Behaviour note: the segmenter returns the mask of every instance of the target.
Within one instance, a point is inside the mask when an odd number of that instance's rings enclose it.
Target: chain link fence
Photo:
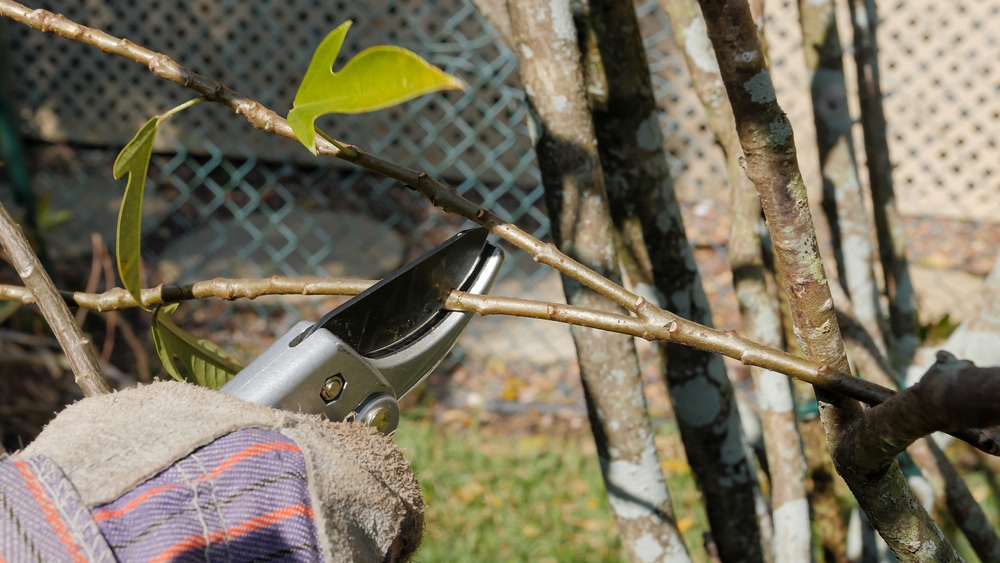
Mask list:
[[[529,115],[518,79],[516,58],[467,0],[339,2],[311,1],[164,0],[137,4],[101,0],[49,1],[40,6],[168,55],[283,114],[287,111],[315,45],[340,22],[354,20],[338,64],[369,46],[388,43],[406,47],[468,83],[468,91],[434,94],[379,113],[322,118],[319,124],[331,134],[402,164],[424,170],[541,238],[549,233],[529,130]],[[316,159],[295,142],[253,130],[240,116],[204,103],[176,116],[162,126],[150,170],[144,216],[144,245],[149,283],[187,283],[216,276],[321,275],[373,278],[382,275],[464,227],[397,183],[329,159]],[[914,235],[917,266],[929,269],[917,291],[929,296],[956,271],[971,285],[989,269],[1000,234],[995,218],[1000,212],[995,138],[1000,128],[1000,74],[995,70],[999,0],[942,4],[925,1],[880,5],[883,78],[899,202]],[[89,262],[91,231],[111,242],[123,183],[110,177],[115,154],[145,120],[192,97],[184,88],[159,80],[139,65],[4,21],[11,52],[12,95],[24,137],[31,147],[33,187],[49,211],[71,209],[73,220],[45,235],[54,260]],[[719,326],[735,328],[738,320],[725,253],[728,199],[723,157],[707,127],[668,22],[656,2],[639,1],[638,6],[679,199]],[[560,392],[579,402],[572,373],[540,391],[510,385],[513,362],[564,368],[574,356],[565,326],[508,320],[478,320],[462,345],[481,358],[501,358],[505,375],[485,395],[556,401]],[[767,30],[779,99],[794,124],[807,186],[819,188],[818,163],[795,2],[768,1]],[[218,334],[234,323],[243,325],[226,339],[252,356],[261,330],[280,331],[301,317],[318,317],[327,300],[275,299],[245,304],[202,303],[181,309],[207,333]],[[515,251],[508,258],[498,292],[560,300],[558,280]],[[958,310],[963,303],[932,304],[923,309]],[[849,40],[850,24],[841,14],[841,35]],[[250,319],[267,319],[267,329],[251,324]]]

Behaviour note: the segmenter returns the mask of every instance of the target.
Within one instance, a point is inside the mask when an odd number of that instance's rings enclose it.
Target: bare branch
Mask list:
[[[31,248],[21,229],[8,213],[5,207],[0,203],[0,242],[25,285],[30,291],[42,314],[67,356],[76,381],[86,396],[109,393],[111,388],[104,376],[89,338],[84,335],[48,274]]]
[[[265,279],[240,279],[220,278],[183,285],[164,285],[142,290],[142,305],[147,308],[190,300],[208,298],[216,298],[225,300],[250,299],[270,295],[356,295],[376,282],[369,280],[344,280],[316,277],[293,278],[281,276],[273,276]],[[126,289],[117,287],[102,293],[90,293],[61,291],[61,296],[67,302],[78,306],[103,312],[125,309],[140,306]],[[30,304],[36,303],[33,296],[25,287],[0,284],[0,300],[10,300]]]
[[[879,471],[914,441],[936,431],[952,432],[968,428],[983,428],[1000,424],[1000,410],[996,409],[996,398],[1000,396],[1000,367],[978,368],[970,362],[958,360],[948,352],[939,351],[936,362],[917,384],[898,393],[891,399],[866,411],[850,431],[850,437],[839,445],[839,455],[859,471],[866,472]]]

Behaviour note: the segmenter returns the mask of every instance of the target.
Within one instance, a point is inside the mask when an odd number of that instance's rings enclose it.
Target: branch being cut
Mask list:
[[[264,279],[240,279],[220,278],[183,285],[164,285],[141,290],[142,306],[148,309],[161,305],[211,297],[225,300],[250,299],[270,295],[356,295],[376,282],[369,280],[346,280],[317,277],[305,277],[293,278],[281,276],[272,276]],[[77,306],[104,312],[136,307],[140,305],[125,288],[114,288],[102,293],[90,293],[62,291],[61,296],[67,302]],[[33,295],[24,287],[0,284],[0,300],[18,301],[25,304],[35,304]]]
[[[708,327],[676,316],[641,299],[637,306],[643,313],[640,317],[600,312],[589,309],[527,299],[472,294],[454,290],[446,303],[446,309],[475,312],[482,315],[506,315],[590,326],[646,339],[673,342],[734,358],[747,365],[773,370],[810,384],[827,388],[870,404],[879,404],[896,394],[891,389],[844,374],[833,371],[826,365],[753,342],[735,331],[725,331]],[[143,304],[148,307],[210,297],[228,300],[278,295],[322,296],[340,295],[349,296],[358,294],[375,282],[368,280],[342,280],[313,277],[294,278],[274,276],[264,279],[240,279],[218,278],[186,285],[164,285],[142,290]],[[102,293],[93,294],[65,291],[58,292],[65,302],[103,312],[138,307],[136,300],[123,288],[115,288]],[[0,299],[35,305],[36,299],[26,287],[0,284]],[[995,450],[1000,452],[1000,443]]]
[[[554,321],[626,334],[652,341],[671,342],[734,358],[745,364],[777,372],[815,386],[840,393],[871,405],[880,404],[896,394],[892,389],[829,369],[826,365],[759,344],[734,331],[717,330],[676,316],[643,301],[636,307],[644,311],[646,318],[656,317],[655,323],[635,316],[603,312],[585,308],[527,299],[472,294],[454,290],[444,306],[449,310],[474,312],[483,315],[503,315]],[[219,278],[181,286],[165,285],[142,290],[143,304],[148,307],[210,297],[228,300],[275,295],[298,295],[307,296],[356,295],[375,282],[368,280],[339,280],[313,277],[295,278],[273,276],[265,279],[235,279]],[[100,311],[118,310],[139,306],[124,288],[115,288],[100,294],[60,291],[60,297],[67,303]],[[1000,455],[1000,436],[992,429],[965,429],[951,434],[990,455]],[[35,296],[25,287],[0,284],[0,299],[36,304]]]

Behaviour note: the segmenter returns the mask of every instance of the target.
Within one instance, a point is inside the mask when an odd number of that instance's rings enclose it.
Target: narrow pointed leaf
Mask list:
[[[116,237],[116,256],[119,275],[126,290],[141,304],[141,229],[142,207],[145,183],[154,140],[161,117],[155,116],[146,122],[118,155],[113,167],[114,178],[118,179],[127,173],[128,179],[118,218]]]
[[[293,108],[288,115],[288,122],[296,136],[310,151],[316,154],[314,122],[319,116],[331,113],[362,113],[386,108],[431,92],[450,89],[465,90],[465,85],[461,80],[433,66],[411,51],[396,46],[377,46],[364,50],[345,64],[341,70],[334,72],[332,66],[341,48],[351,22],[347,22],[333,30],[321,43],[315,52],[294,100]]]
[[[167,372],[176,380],[190,382],[213,389],[219,389],[243,368],[221,348],[208,340],[197,337],[177,326],[169,318],[178,305],[174,304],[158,308],[152,313],[152,333],[155,347],[158,355]]]

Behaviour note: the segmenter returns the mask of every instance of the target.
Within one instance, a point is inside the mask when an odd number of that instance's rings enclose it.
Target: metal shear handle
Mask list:
[[[330,331],[307,321],[300,322],[274,343],[223,387],[222,391],[239,398],[267,406],[301,413],[324,414],[333,421],[356,420],[388,433],[396,428],[399,418],[398,400],[427,377],[449,352],[474,313],[441,310],[435,319],[417,334],[394,346],[391,352],[372,359],[362,356]],[[486,244],[472,273],[460,289],[472,293],[484,294],[489,291],[502,263],[504,253],[494,245]]]

